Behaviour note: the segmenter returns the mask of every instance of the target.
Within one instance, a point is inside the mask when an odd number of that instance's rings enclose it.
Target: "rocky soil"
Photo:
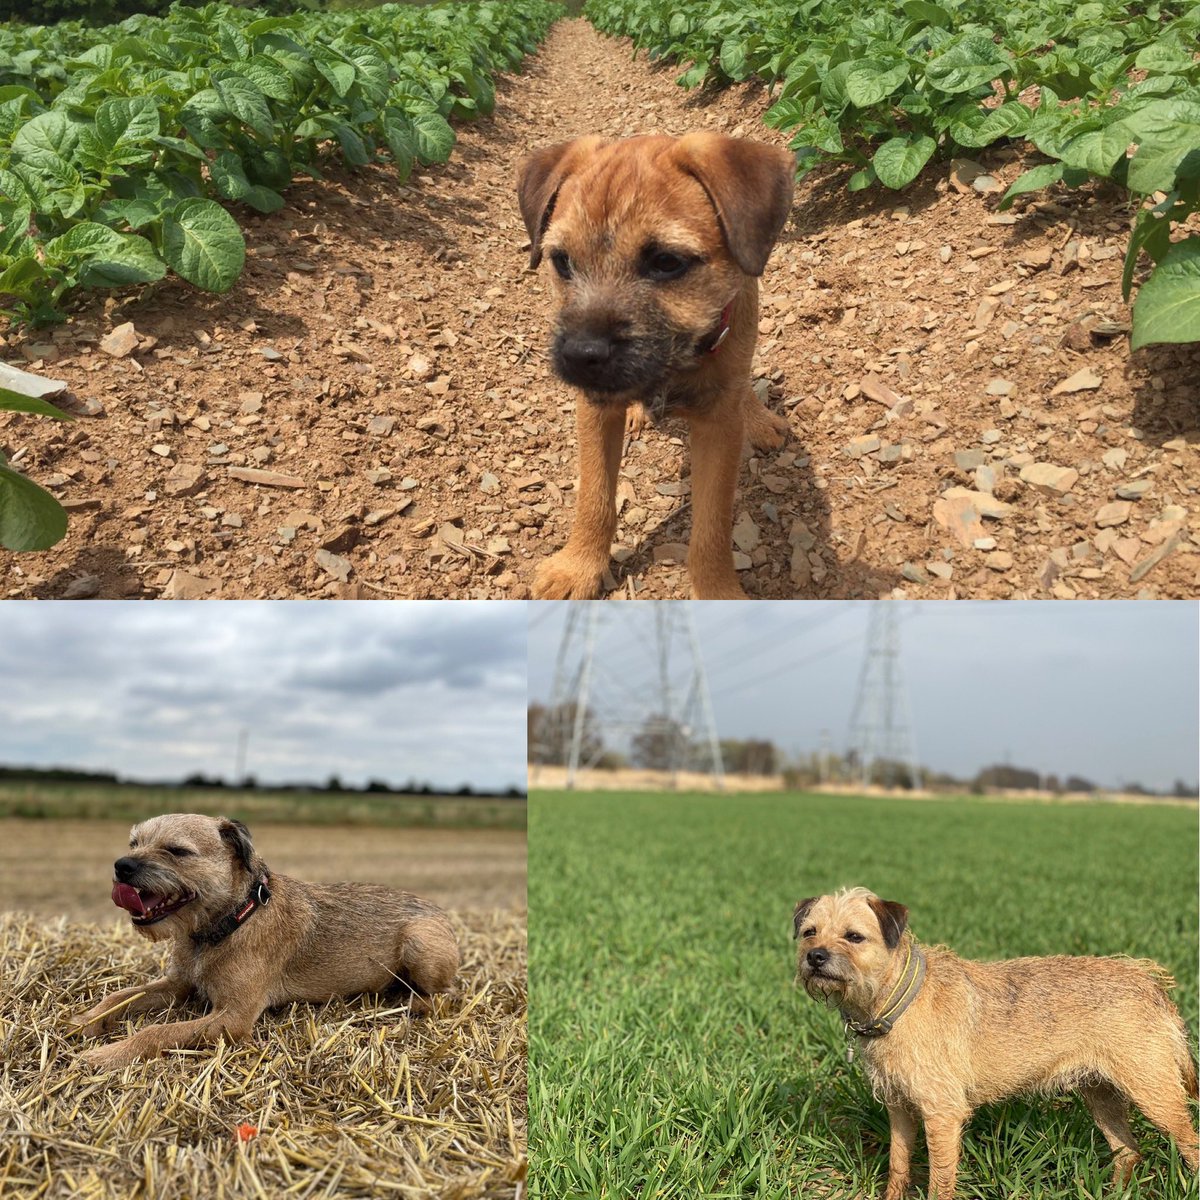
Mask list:
[[[528,148],[592,131],[614,136],[706,128],[785,142],[759,123],[768,101],[759,87],[688,93],[674,85],[677,68],[658,68],[580,21],[561,21],[521,75],[502,80],[495,117],[462,126],[453,160],[400,186],[382,165],[294,186],[281,213],[243,215],[249,249],[246,273],[228,296],[202,295],[176,279],[116,302],[92,296],[56,330],[0,333],[3,360],[67,381],[74,424],[0,415],[0,445],[18,468],[54,491],[72,512],[68,538],[46,554],[0,555],[0,584],[6,597],[526,598],[535,564],[565,540],[574,502],[573,394],[550,374],[546,350],[551,314],[549,267],[530,274],[513,188],[516,164]],[[1166,346],[1130,353],[1119,280],[1130,215],[1127,198],[1098,188],[1042,195],[999,214],[998,195],[1024,167],[1013,149],[973,164],[935,167],[905,192],[847,193],[842,171],[819,171],[799,183],[793,217],[765,273],[755,385],[791,424],[786,446],[746,460],[734,534],[744,587],[758,597],[1193,597],[1200,591],[1200,351]],[[666,425],[630,442],[623,470],[611,594],[647,598],[686,596],[689,466],[683,426]]]

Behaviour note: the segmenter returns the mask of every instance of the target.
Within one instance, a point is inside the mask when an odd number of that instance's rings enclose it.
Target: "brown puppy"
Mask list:
[[[1182,1157],[1196,1170],[1200,1157],[1186,1094],[1196,1095],[1197,1079],[1184,1023],[1165,991],[1174,981],[1154,962],[1118,957],[1036,957],[994,962],[965,961],[946,948],[919,946],[907,928],[908,909],[860,887],[800,901],[793,916],[798,948],[797,977],[811,997],[838,1005],[866,1065],[875,1093],[889,1108],[891,1139],[886,1200],[900,1200],[906,1191],[919,1120],[924,1123],[930,1164],[929,1196],[947,1200],[954,1195],[962,1127],[976,1108],[1024,1092],[1078,1091],[1115,1154],[1114,1177],[1123,1183],[1140,1157],[1129,1122],[1130,1101],[1177,1143]]]
[[[164,977],[113,993],[75,1021],[88,1037],[112,1029],[128,1015],[164,1009],[193,995],[209,1003],[209,1014],[198,1019],[149,1026],[121,1041],[84,1052],[83,1058],[98,1068],[116,1069],[171,1048],[245,1039],[263,1009],[297,1000],[318,1002],[337,996],[394,990],[401,1001],[423,1007],[426,996],[449,989],[458,968],[458,947],[443,910],[413,895],[370,884],[313,885],[272,873],[255,851],[248,830],[240,822],[194,814],[168,814],[133,826],[129,854],[115,861],[114,903],[129,912],[135,930],[151,940],[173,942]]]
[[[694,597],[744,598],[732,565],[732,508],[744,437],[763,450],[781,445],[787,423],[768,413],[749,386],[758,321],[758,279],[790,210],[794,183],[794,157],[766,144],[697,132],[682,137],[644,136],[616,142],[592,136],[543,148],[522,162],[518,182],[519,203],[531,242],[531,267],[549,256],[562,303],[551,350],[555,373],[584,392],[577,406],[580,482],[574,525],[566,546],[540,566],[532,589],[536,599],[595,598],[608,563],[617,520],[615,496],[627,410],[632,406],[631,425],[668,414],[682,416],[690,425],[693,478],[689,569]]]

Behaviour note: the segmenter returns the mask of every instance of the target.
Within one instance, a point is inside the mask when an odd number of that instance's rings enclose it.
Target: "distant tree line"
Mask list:
[[[262,784],[252,775],[232,783],[219,776],[195,772],[178,781],[151,781],[120,778],[116,773],[57,767],[45,768],[0,765],[0,783],[8,782],[139,787],[162,789],[226,789],[244,791],[262,790],[278,793],[326,792],[352,794],[416,795],[438,797],[475,797],[483,799],[503,799],[524,800],[526,792],[512,785],[503,791],[477,790],[467,783],[454,790],[439,790],[429,783],[411,779],[401,786],[393,786],[381,780],[370,780],[361,787],[343,783],[337,775],[331,775],[325,783],[297,782]]]
[[[696,744],[679,723],[660,714],[650,714],[631,736],[626,754],[605,745],[596,713],[586,707],[580,715],[574,702],[555,707],[534,702],[527,707],[528,759],[533,765],[565,765],[577,721],[580,729],[580,765],[601,769],[633,768],[667,770],[706,760],[703,747]],[[1035,770],[1007,764],[988,766],[966,779],[918,767],[919,780],[914,780],[909,764],[880,759],[871,765],[870,783],[903,788],[921,787],[932,791],[981,794],[993,790],[1047,791],[1056,794],[1093,794],[1105,790],[1193,799],[1200,795],[1200,786],[1177,780],[1171,790],[1159,794],[1136,783],[1123,783],[1119,789],[1106,789],[1080,775],[1043,774]],[[723,739],[719,742],[725,773],[737,775],[780,775],[788,788],[803,789],[826,783],[853,783],[863,780],[862,764],[854,750],[843,754],[814,752],[789,758],[768,739]]]

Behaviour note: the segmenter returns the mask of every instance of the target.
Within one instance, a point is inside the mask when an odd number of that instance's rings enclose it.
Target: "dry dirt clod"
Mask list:
[[[138,348],[140,339],[138,334],[132,322],[127,322],[116,327],[107,335],[100,340],[99,347],[105,354],[115,358],[122,358],[129,355]]]
[[[1086,390],[1096,390],[1102,385],[1102,377],[1089,368],[1085,367],[1075,373],[1068,378],[1055,385],[1051,392],[1052,396],[1074,393]]]

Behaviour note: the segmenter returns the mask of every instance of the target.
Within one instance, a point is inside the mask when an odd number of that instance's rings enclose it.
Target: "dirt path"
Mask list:
[[[294,187],[281,213],[249,219],[247,272],[229,297],[204,296],[173,282],[121,307],[92,302],[55,333],[0,339],[4,360],[31,359],[104,411],[67,426],[0,416],[4,448],[74,509],[69,538],[48,554],[0,557],[5,596],[439,597],[526,598],[534,564],[565,540],[574,498],[573,396],[548,371],[549,279],[525,272],[524,233],[512,194],[516,162],[530,147],[592,131],[614,136],[705,128],[764,138],[762,92],[750,86],[698,96],[581,21],[561,21],[523,74],[501,82],[496,117],[462,128],[453,161],[398,188],[384,167]],[[767,270],[756,373],[772,407],[788,415],[793,435],[779,453],[749,458],[736,509],[741,576],[749,594],[767,597],[1195,596],[1200,587],[1198,352],[1164,347],[1129,356],[1127,339],[1101,322],[1128,322],[1118,285],[1128,220],[1119,196],[1089,189],[1000,218],[994,198],[952,189],[943,168],[905,193],[847,194],[841,175],[812,175],[800,185],[792,221]],[[680,425],[636,440],[626,453],[615,581],[622,596],[686,596],[679,546],[688,537],[687,458]],[[129,357],[114,359],[96,347],[101,337],[127,320],[148,340]],[[956,537],[979,491],[992,495],[1003,515]],[[262,486],[232,477],[231,467],[275,471],[297,486]],[[1005,184],[1022,169],[1014,153],[986,160]],[[1058,387],[1086,368],[1083,391]]]

